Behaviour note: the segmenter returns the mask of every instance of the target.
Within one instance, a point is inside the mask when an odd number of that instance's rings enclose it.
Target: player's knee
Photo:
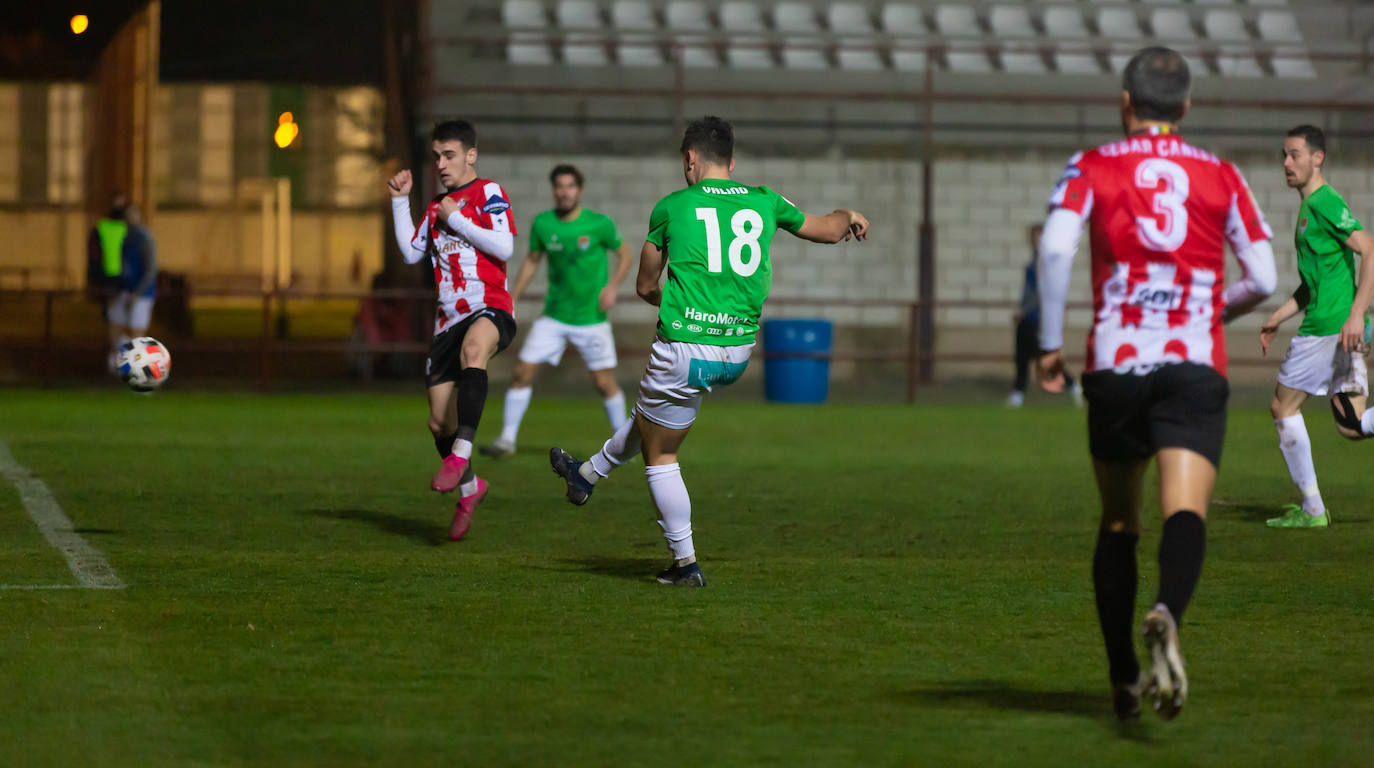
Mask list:
[[[1271,416],[1275,419],[1281,419],[1292,415],[1284,403],[1276,397],[1271,401],[1270,408]]]
[[[535,370],[532,364],[522,361],[517,363],[513,370],[512,374],[511,387],[516,388],[526,388],[532,386],[535,376]]]
[[[428,421],[428,425],[431,432],[435,437],[445,435],[445,426],[442,418],[431,414]]]
[[[620,393],[620,389],[614,378],[608,375],[593,375],[594,384],[599,393],[603,398],[608,399],[615,396]]]
[[[486,344],[479,342],[472,341],[470,342],[465,342],[461,350],[462,363],[463,367],[472,367],[485,368],[490,356],[490,350]]]

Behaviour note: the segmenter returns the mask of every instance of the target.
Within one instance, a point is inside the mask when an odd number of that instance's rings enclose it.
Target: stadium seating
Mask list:
[[[558,0],[555,13],[559,27],[568,30],[586,30],[582,32],[570,32],[564,39],[563,50],[563,59],[567,64],[583,66],[604,66],[610,62],[603,36],[597,33],[604,27],[597,4],[592,0]]]
[[[920,7],[909,3],[884,3],[880,18],[883,31],[897,38],[926,38],[928,31]],[[903,47],[901,42],[895,44],[892,50],[893,67],[899,71],[920,71],[926,69],[927,55],[924,50],[915,50],[909,47],[913,41],[905,40],[907,47]]]
[[[732,67],[740,69],[765,69],[774,67],[774,61],[768,45],[769,39],[761,34],[767,30],[758,4],[747,0],[727,0],[719,8],[720,27],[730,35],[726,53],[726,61]]]
[[[706,33],[712,30],[712,24],[705,6],[700,0],[674,0],[666,5],[666,26],[675,33],[672,41],[683,66],[691,68],[704,68],[718,66],[720,62],[717,53],[709,43],[709,39]]]
[[[1038,51],[1026,46],[1028,42],[1033,42],[1036,34],[1028,8],[1022,5],[1000,5],[990,8],[988,16],[989,24],[994,34],[1005,40],[1014,41],[1018,47],[1002,51],[1000,56],[1003,71],[1030,74],[1038,74],[1046,71],[1045,63]]]
[[[649,67],[662,65],[664,61],[661,49],[652,33],[658,29],[652,8],[642,0],[616,0],[611,7],[611,22],[617,32],[616,59],[621,65],[633,67]]]
[[[876,30],[868,10],[861,2],[835,2],[828,7],[827,23],[832,32],[841,36],[835,55],[840,69],[870,71],[882,70],[884,66],[882,59],[871,44],[872,38]]]
[[[503,21],[508,29],[513,30],[507,48],[507,57],[513,64],[546,65],[553,63],[553,56],[548,37],[544,31],[549,26],[542,3],[538,0],[507,0],[503,5]]]
[[[679,61],[686,67],[727,67],[743,70],[827,70],[917,72],[925,69],[932,50],[940,70],[969,77],[1023,74],[1103,75],[1119,72],[1132,52],[1147,40],[1175,46],[1185,53],[1195,76],[1316,78],[1299,18],[1284,0],[1051,0],[1033,3],[981,0],[502,0],[501,20],[507,32],[506,56],[512,64],[596,66],[656,67]]]

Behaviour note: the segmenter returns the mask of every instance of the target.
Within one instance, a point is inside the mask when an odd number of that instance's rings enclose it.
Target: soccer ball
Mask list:
[[[150,337],[139,337],[126,342],[120,346],[117,369],[121,379],[133,390],[139,392],[150,392],[162,386],[170,376],[171,366],[171,357],[166,347],[155,339]]]

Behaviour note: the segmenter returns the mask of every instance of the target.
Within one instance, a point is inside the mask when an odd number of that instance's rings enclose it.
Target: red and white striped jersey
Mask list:
[[[1237,252],[1256,242],[1272,239],[1272,233],[1239,170],[1163,129],[1153,129],[1074,155],[1051,195],[1050,206],[1079,213],[1089,225],[1094,319],[1088,342],[1087,371],[1107,369],[1142,373],[1163,364],[1188,361],[1211,366],[1225,376],[1227,363],[1222,322],[1226,242]]]
[[[439,206],[444,197],[452,197],[459,206],[458,212],[480,227],[498,232],[508,232],[513,236],[517,234],[508,196],[499,183],[478,177],[468,184],[439,196],[428,206],[411,242],[412,248],[429,251],[433,265],[438,294],[434,331],[436,335],[472,314],[488,307],[514,313],[513,301],[507,287],[507,270],[505,261],[479,250],[465,238],[453,230],[439,215]]]

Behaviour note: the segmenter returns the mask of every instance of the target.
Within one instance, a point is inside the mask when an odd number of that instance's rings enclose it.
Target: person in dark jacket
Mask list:
[[[1039,355],[1038,340],[1040,321],[1040,312],[1036,265],[1037,248],[1043,229],[1037,224],[1029,228],[1029,239],[1031,258],[1024,268],[1023,289],[1019,307],[1015,317],[1016,326],[1015,341],[1015,375],[1012,390],[1006,401],[1007,407],[1018,408],[1022,406],[1028,381],[1029,368]],[[1066,384],[1076,406],[1082,406],[1082,385],[1066,374]]]
[[[117,347],[130,339],[146,335],[156,294],[157,259],[154,239],[143,223],[140,210],[136,205],[129,205],[124,212],[128,229],[121,246],[122,269],[119,276],[118,291],[111,306],[110,322],[117,335]]]
[[[107,214],[95,223],[88,237],[88,257],[86,281],[86,288],[88,299],[100,305],[111,348],[107,357],[107,366],[112,374],[116,369],[117,346],[119,334],[111,315],[117,311],[115,306],[119,290],[119,282],[122,269],[122,248],[127,229],[125,214],[128,203],[127,196],[120,191],[111,195],[110,208]]]

